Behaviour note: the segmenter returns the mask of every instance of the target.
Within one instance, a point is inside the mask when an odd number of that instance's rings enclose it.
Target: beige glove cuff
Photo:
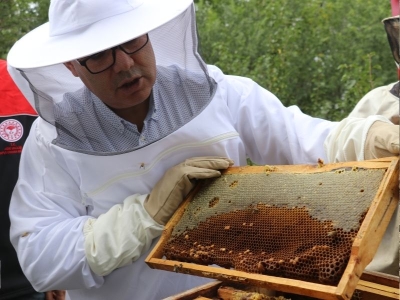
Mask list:
[[[96,219],[92,218],[87,220],[83,227],[83,231],[85,238],[85,252],[87,261],[92,271],[99,276],[104,276],[109,274],[115,269],[128,265],[139,258],[141,254],[149,248],[153,239],[157,237],[162,233],[163,227],[155,222],[148,214],[144,208],[142,203],[147,195],[140,195],[136,194],[125,199],[122,204],[113,206],[109,211],[101,215]]]
[[[391,122],[388,119],[382,116],[370,116],[366,118],[359,118],[349,117],[339,122],[335,129],[332,130],[327,137],[324,143],[325,151],[329,162],[357,161],[364,160],[364,153],[366,138],[370,128],[375,121]]]

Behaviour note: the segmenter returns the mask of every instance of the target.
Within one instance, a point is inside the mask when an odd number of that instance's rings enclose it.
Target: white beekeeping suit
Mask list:
[[[391,120],[394,124],[398,124],[399,108],[399,82],[395,82],[388,85],[375,88],[366,94],[357,104],[349,115],[349,117],[365,118],[371,115],[381,115]]]

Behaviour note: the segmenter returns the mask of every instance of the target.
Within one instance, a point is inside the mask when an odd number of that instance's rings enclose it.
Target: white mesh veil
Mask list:
[[[175,110],[180,110],[183,118],[169,118],[176,120],[172,122],[161,123],[159,128],[153,129],[153,133],[144,145],[129,141],[116,142],[110,141],[115,134],[98,126],[99,116],[92,114],[90,121],[80,113],[87,110],[80,101],[80,97],[68,100],[68,95],[82,89],[84,85],[78,77],[74,77],[71,73],[62,63],[43,67],[31,68],[19,68],[9,67],[9,72],[21,90],[43,119],[56,127],[58,136],[52,142],[62,147],[74,151],[97,155],[108,155],[131,151],[146,146],[178,129],[200,113],[213,97],[216,87],[215,81],[209,77],[206,66],[198,52],[194,4],[191,4],[186,10],[173,19],[148,33],[156,58],[157,72],[156,83],[153,89],[153,96],[159,99],[159,103],[167,103],[174,99]],[[166,87],[172,84],[179,87],[172,90]],[[84,123],[81,118],[85,118]]]

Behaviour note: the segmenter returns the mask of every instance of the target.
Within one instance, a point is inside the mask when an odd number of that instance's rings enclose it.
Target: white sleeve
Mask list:
[[[104,282],[104,278],[95,274],[90,268],[85,255],[85,248],[83,228],[86,221],[91,217],[87,215],[86,207],[83,203],[78,184],[69,174],[67,166],[61,161],[55,159],[51,151],[52,145],[37,132],[37,122],[35,122],[24,147],[20,163],[19,179],[12,196],[10,207],[11,228],[10,233],[11,241],[16,250],[22,270],[35,289],[39,291],[55,290],[60,289],[64,290],[100,287]],[[137,237],[140,242],[138,246],[138,252],[147,247],[149,242],[146,235],[141,242],[140,233]],[[135,226],[140,232],[143,225],[139,219]]]
[[[226,95],[234,125],[245,145],[247,154],[252,161],[259,165],[266,164],[316,164],[319,159],[326,159],[323,144],[330,131],[335,127],[336,123],[312,117],[301,112],[297,106],[285,107],[276,96],[249,79],[235,76],[226,76],[219,86]]]
[[[371,115],[380,115],[384,116],[389,119],[394,115],[399,114],[399,97],[397,97],[390,92],[393,87],[396,83],[393,83],[389,85],[376,88],[367,93],[356,105],[349,115],[349,117],[365,118]]]
[[[370,127],[376,121],[381,121],[391,123],[388,119],[382,116],[370,116],[366,118],[361,118],[349,117],[342,120],[338,125],[328,136],[324,144],[325,150],[327,154],[328,160],[329,163],[348,161],[357,161],[364,160],[364,151],[366,138]]]

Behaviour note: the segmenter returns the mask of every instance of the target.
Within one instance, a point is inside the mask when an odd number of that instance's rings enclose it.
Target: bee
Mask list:
[[[178,265],[174,265],[173,271],[177,273],[180,272],[183,266],[181,263],[178,267]]]
[[[264,263],[260,261],[259,263],[258,261],[257,268],[260,273],[264,273],[265,271],[265,263]]]
[[[318,166],[319,168],[324,167],[324,161],[322,159],[318,158],[318,162],[317,160]]]
[[[330,237],[334,237],[338,234],[337,233],[336,231],[331,231],[327,233],[327,236]]]

